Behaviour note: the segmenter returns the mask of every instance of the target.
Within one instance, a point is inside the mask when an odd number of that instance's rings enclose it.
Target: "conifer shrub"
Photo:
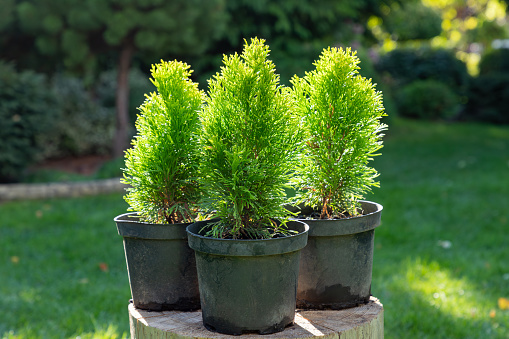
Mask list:
[[[382,146],[382,132],[388,127],[379,120],[385,115],[382,100],[382,94],[376,91],[372,82],[358,74],[359,59],[351,49],[328,48],[323,51],[315,65],[315,69],[308,73],[302,78],[294,77],[292,81],[294,98],[302,121],[301,127],[303,131],[305,144],[295,180],[297,191],[296,202],[311,207],[320,214],[320,219],[337,218],[359,215],[359,200],[374,187],[378,187],[379,183],[375,179],[378,175],[377,171],[368,164]]]
[[[298,127],[293,115],[293,106],[289,90],[279,84],[279,76],[275,72],[275,65],[268,59],[269,49],[262,39],[253,38],[250,43],[246,41],[241,55],[224,56],[222,69],[209,81],[208,96],[202,114],[202,138],[201,174],[204,193],[203,207],[220,219],[212,225],[208,235],[219,238],[269,238],[281,233],[285,230],[277,221],[284,220],[288,212],[283,206],[286,201],[285,191],[295,167],[299,143]]]
[[[137,134],[132,142],[133,147],[126,151],[123,183],[129,184],[128,192],[125,197],[130,206],[130,210],[137,212],[144,221],[155,223],[177,223],[194,221],[197,213],[196,205],[200,195],[198,176],[199,153],[198,146],[199,118],[198,113],[203,103],[204,94],[190,78],[192,72],[189,65],[178,61],[162,62],[153,66],[151,72],[153,83],[158,91],[149,94],[140,108],[140,114],[136,122]]]

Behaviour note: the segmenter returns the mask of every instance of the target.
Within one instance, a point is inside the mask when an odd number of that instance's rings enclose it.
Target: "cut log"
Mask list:
[[[377,298],[371,297],[370,303],[352,308],[341,310],[325,310],[321,311],[305,310],[297,310],[294,324],[288,327],[284,331],[269,335],[245,334],[240,337],[253,338],[275,339],[286,338],[324,338],[354,339],[383,338],[384,331],[383,307]],[[226,337],[237,338],[232,336],[209,331],[203,326],[201,311],[189,312],[174,311],[152,312],[136,309],[133,304],[129,304],[129,311],[131,338],[136,339],[158,338],[163,339],[228,338]]]

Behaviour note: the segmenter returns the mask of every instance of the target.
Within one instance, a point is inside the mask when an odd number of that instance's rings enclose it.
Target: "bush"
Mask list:
[[[18,73],[12,65],[0,62],[0,119],[2,123],[0,130],[0,182],[11,182],[18,181],[22,176],[25,168],[34,161],[38,150],[36,139],[36,135],[43,133],[48,129],[55,120],[54,97],[50,90],[46,79],[43,75],[27,71]]]
[[[395,116],[397,116],[397,108],[394,97],[393,93],[393,89],[391,88],[390,84],[384,81],[382,75],[376,70],[372,59],[369,55],[368,51],[360,47],[357,51],[357,57],[359,58],[362,68],[358,70],[360,75],[367,78],[372,80],[373,84],[377,87],[377,89],[383,97],[383,103],[385,110],[388,114],[382,117],[381,120],[383,123],[390,125],[391,119]]]
[[[493,73],[504,73],[509,74],[509,49],[496,49],[498,50],[493,50],[485,54],[482,58],[480,62],[479,67],[480,75],[483,75]]]
[[[70,156],[79,156],[95,154],[109,154],[111,150],[115,126],[115,107],[116,71],[109,71],[101,74],[97,82],[92,90],[87,90],[82,80],[78,78],[60,75],[56,75],[52,80],[52,88],[56,95],[57,105],[57,118],[50,133],[39,135],[37,140],[41,147],[40,159],[59,158]],[[138,107],[144,102],[144,94],[156,89],[141,71],[134,69],[129,76],[130,87],[129,108],[130,120],[134,135],[134,123],[137,117]]]
[[[39,156],[41,159],[58,158],[69,156],[78,156],[96,154],[109,154],[111,147],[115,124],[115,115],[114,108],[105,107],[93,100],[89,92],[85,89],[82,81],[76,78],[58,75],[52,79],[52,88],[56,96],[56,119],[49,133],[39,134],[36,139],[42,150]]]
[[[457,59],[452,52],[444,49],[412,49],[408,48],[394,50],[381,57],[376,67],[379,72],[384,73],[389,76],[393,86],[397,89],[417,80],[425,80],[430,79],[442,82],[458,94],[463,94],[466,90],[468,85],[469,77],[466,66],[463,62]]]
[[[401,7],[395,8],[383,19],[384,24],[389,32],[399,40],[403,41],[410,40],[421,40],[430,39],[441,34],[442,28],[442,19],[440,13],[431,8],[428,7],[419,2],[414,3],[409,3],[405,4]]]
[[[140,115],[136,122],[138,134],[132,141],[133,147],[126,151],[124,175],[122,182],[131,186],[124,198],[130,204],[130,210],[135,211],[146,221],[152,223],[177,223],[193,221],[197,213],[195,205],[199,199],[200,191],[197,183],[199,158],[198,137],[200,124],[198,113],[204,101],[204,94],[190,78],[192,72],[189,65],[178,61],[162,62],[152,66],[152,81],[158,90],[148,95],[140,108]]]
[[[298,127],[292,115],[294,110],[288,89],[281,85],[273,63],[268,59],[269,49],[262,39],[253,38],[250,44],[246,41],[241,55],[236,54],[224,57],[222,70],[210,80],[207,101],[201,116],[203,128],[201,139],[201,174],[204,191],[204,208],[220,218],[220,222],[214,224],[208,234],[215,237],[248,238],[271,238],[283,230],[273,220],[284,220],[288,213],[284,206],[287,201],[285,192],[298,155],[299,135]]]
[[[460,101],[459,96],[452,91],[448,86],[441,82],[433,80],[418,80],[402,88],[397,99],[399,114],[407,117],[425,119],[431,120],[436,119],[449,119],[455,116],[458,112]]]
[[[509,124],[509,73],[493,74],[480,75],[479,77],[472,79],[468,95],[468,102],[463,117],[464,119],[488,122],[492,123]]]
[[[321,211],[320,219],[358,215],[358,200],[363,198],[374,187],[380,186],[375,179],[379,174],[367,164],[382,146],[382,133],[387,126],[380,123],[380,119],[385,116],[381,93],[377,91],[371,81],[358,74],[358,65],[360,61],[351,49],[330,48],[323,51],[318,61],[313,64],[317,67],[302,78],[295,77],[291,80],[294,86],[293,92],[298,109],[303,121],[302,127],[305,135],[304,152],[299,162],[296,180],[299,190],[297,197],[299,202],[311,207],[316,211]]]
[[[156,90],[153,84],[148,80],[149,78],[147,74],[145,74],[136,68],[133,68],[129,74],[129,113],[130,123],[133,127],[139,113],[138,108],[144,101],[146,92],[147,94]],[[101,106],[113,109],[115,108],[115,104],[117,81],[117,70],[110,70],[102,73],[95,88],[95,94]]]

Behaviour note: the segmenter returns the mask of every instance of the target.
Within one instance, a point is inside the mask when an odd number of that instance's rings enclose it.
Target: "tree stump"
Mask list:
[[[297,310],[294,323],[281,332],[269,335],[260,335],[256,333],[243,335],[240,337],[253,338],[275,339],[284,338],[314,338],[318,337],[347,339],[360,338],[364,339],[371,338],[383,338],[384,332],[383,306],[377,298],[371,297],[370,303],[356,307],[342,310]],[[209,331],[203,326],[201,311],[189,312],[173,311],[153,312],[136,309],[133,304],[129,304],[129,310],[131,339],[151,338],[172,339],[218,338],[237,337]]]

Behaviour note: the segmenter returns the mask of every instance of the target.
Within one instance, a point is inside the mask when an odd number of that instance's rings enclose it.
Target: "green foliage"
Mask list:
[[[9,26],[14,20],[15,2],[15,0],[4,0],[2,3],[2,10],[0,13],[0,31],[5,28]]]
[[[36,143],[40,146],[40,150],[37,154],[37,160],[70,156],[80,156],[94,154],[110,154],[115,124],[114,114],[115,104],[115,92],[117,72],[113,70],[101,74],[97,83],[93,90],[87,89],[82,79],[66,75],[58,74],[54,76],[51,82],[51,90],[55,93],[54,119],[49,130],[43,133],[36,133]],[[143,102],[144,94],[156,89],[144,74],[136,69],[132,69],[129,75],[130,95],[129,110],[132,122],[136,120],[137,107]]]
[[[419,49],[407,48],[396,49],[382,56],[377,65],[377,70],[388,77],[394,88],[395,92],[405,85],[417,80],[431,79],[445,83],[447,85],[457,93],[463,93],[466,89],[469,78],[465,64],[454,56],[453,52],[445,49],[435,49],[423,48]]]
[[[441,34],[442,30],[441,26],[442,22],[441,14],[431,8],[426,6],[420,2],[412,2],[401,5],[398,5],[393,9],[383,19],[384,25],[394,38],[401,41],[414,40],[425,40],[430,39]]]
[[[48,133],[39,133],[36,140],[41,147],[39,159],[56,158],[71,156],[80,156],[94,154],[108,154],[111,150],[111,146],[115,124],[113,107],[104,107],[100,102],[93,100],[90,94],[85,88],[82,80],[78,78],[60,75],[56,75],[52,80],[52,89],[56,96],[55,119]]]
[[[154,91],[155,87],[150,81],[145,73],[141,71],[137,68],[133,67],[130,71],[128,76],[129,86],[129,120],[132,124],[133,128],[139,111],[138,108],[145,98],[145,94]],[[118,72],[115,70],[110,70],[101,73],[93,87],[93,94],[97,99],[98,103],[102,106],[113,110],[115,107],[115,100]]]
[[[322,0],[318,2],[314,0],[286,1],[258,0],[226,0],[226,9],[229,16],[226,30],[219,41],[211,48],[208,55],[199,55],[192,62],[195,69],[200,63],[204,64],[198,73],[206,73],[217,68],[221,60],[220,55],[241,51],[241,47],[239,43],[245,37],[257,36],[266,39],[271,48],[271,58],[277,66],[281,83],[287,85],[294,74],[302,75],[311,68],[313,60],[325,46],[339,43],[346,44],[352,41],[361,41],[364,37],[366,22],[370,16],[379,13],[381,4],[391,4],[393,0]]]
[[[497,49],[488,52],[483,55],[479,65],[480,73],[478,77],[471,79],[468,90],[468,102],[461,118],[468,120],[474,120],[492,123],[509,124],[509,116],[507,108],[509,107],[509,49]]]
[[[290,94],[287,88],[279,85],[279,77],[275,72],[275,65],[268,58],[269,50],[262,39],[253,38],[250,43],[245,42],[243,53],[223,57],[224,67],[210,80],[207,103],[202,112],[202,145],[201,168],[204,191],[204,207],[209,211],[214,211],[217,217],[221,218],[221,222],[215,224],[210,235],[221,238],[231,237],[236,238],[267,238],[273,235],[269,230],[277,227],[273,219],[283,219],[288,214],[283,205],[285,201],[285,189],[295,165],[299,141],[298,127],[292,117],[293,109]]]
[[[460,104],[460,97],[455,93],[444,83],[434,80],[418,80],[402,88],[397,97],[398,111],[400,115],[413,118],[432,120],[440,119],[447,120],[456,116],[459,110]]]
[[[21,178],[26,167],[35,160],[38,149],[36,141],[36,136],[48,130],[54,120],[54,95],[48,88],[47,79],[42,75],[27,71],[17,73],[12,65],[0,62],[0,119],[2,123],[0,130],[0,175],[0,182],[16,181]]]
[[[477,16],[477,26],[473,29],[466,31],[464,35],[468,42],[474,42],[478,44],[482,44],[485,48],[491,45],[494,40],[499,39],[507,39],[509,36],[509,32],[507,28],[507,24],[503,21],[497,20],[487,20],[484,15],[481,17]]]
[[[283,38],[292,38],[296,41],[308,41],[314,37],[319,36],[330,35],[331,31],[349,30],[348,26],[337,27],[338,19],[358,18],[362,12],[364,1],[346,1],[324,0],[318,5],[312,1],[290,1],[283,3],[278,3],[268,0],[260,0],[255,2],[247,0],[231,0],[227,2],[228,10],[231,14],[230,25],[238,28],[226,31],[226,36],[232,44],[236,44],[242,36],[247,36],[259,34],[271,39],[273,43],[278,45],[283,43]]]
[[[509,124],[509,73],[491,73],[489,74],[481,75],[471,80],[468,96],[468,102],[463,117],[468,120],[473,120],[501,124]]]
[[[224,10],[224,0],[213,0],[204,2],[199,0],[159,1],[138,0],[125,2],[113,0],[69,0],[64,2],[57,0],[24,0],[17,3],[16,9],[20,26],[23,32],[34,36],[36,45],[41,52],[52,55],[57,54],[63,57],[64,64],[69,68],[80,69],[94,67],[97,57],[107,49],[117,50],[119,46],[130,45],[141,51],[157,51],[158,55],[170,53],[194,54],[203,52],[224,30],[226,17]]]
[[[376,91],[371,81],[358,74],[359,58],[349,49],[328,48],[322,52],[318,61],[314,63],[316,69],[307,73],[304,78],[293,77],[292,81],[294,88],[294,96],[303,119],[302,126],[305,133],[305,146],[296,180],[299,191],[297,195],[297,201],[321,211],[321,218],[330,218],[336,216],[357,215],[357,200],[362,198],[374,186],[379,186],[375,179],[379,175],[374,168],[369,167],[368,163],[382,146],[382,132],[387,126],[379,122],[384,114],[381,93]]]
[[[497,74],[504,73],[509,77],[509,49],[502,48],[500,49],[493,50],[483,55],[481,60],[479,66],[480,75],[483,75],[492,73]]]
[[[321,0],[280,1],[262,0],[187,0],[164,1],[146,0],[125,1],[111,0],[3,0],[0,16],[0,30],[3,23],[7,25],[0,36],[0,50],[11,60],[16,60],[20,66],[52,71],[67,68],[81,73],[97,74],[109,69],[123,43],[132,43],[137,51],[135,58],[141,57],[148,65],[161,59],[177,58],[192,64],[197,76],[205,75],[202,79],[208,79],[219,67],[223,54],[241,50],[242,38],[256,35],[265,38],[273,49],[271,57],[278,66],[281,82],[287,84],[293,74],[303,75],[322,48],[338,42],[345,44],[351,41],[363,39],[367,19],[372,15],[380,15],[380,5],[390,6],[393,0]],[[73,35],[66,34],[65,45],[63,38],[65,31],[71,31]]]
[[[193,221],[196,214],[195,205],[199,197],[199,190],[197,182],[198,156],[198,135],[199,121],[198,114],[205,96],[189,78],[192,72],[189,65],[178,61],[162,62],[151,67],[152,81],[159,93],[151,93],[140,108],[141,113],[136,123],[138,134],[132,142],[133,148],[127,150],[125,156],[124,183],[131,185],[125,198],[133,210],[137,212],[148,222],[161,223],[176,223]]]
[[[396,116],[397,108],[394,96],[392,92],[392,88],[389,83],[385,82],[381,74],[375,70],[375,65],[373,59],[374,58],[370,56],[370,52],[362,47],[356,50],[356,55],[359,59],[362,65],[362,69],[358,70],[360,75],[371,80],[376,87],[378,91],[383,92],[383,104],[386,112],[389,114],[384,116],[381,121],[389,125],[392,117]]]

